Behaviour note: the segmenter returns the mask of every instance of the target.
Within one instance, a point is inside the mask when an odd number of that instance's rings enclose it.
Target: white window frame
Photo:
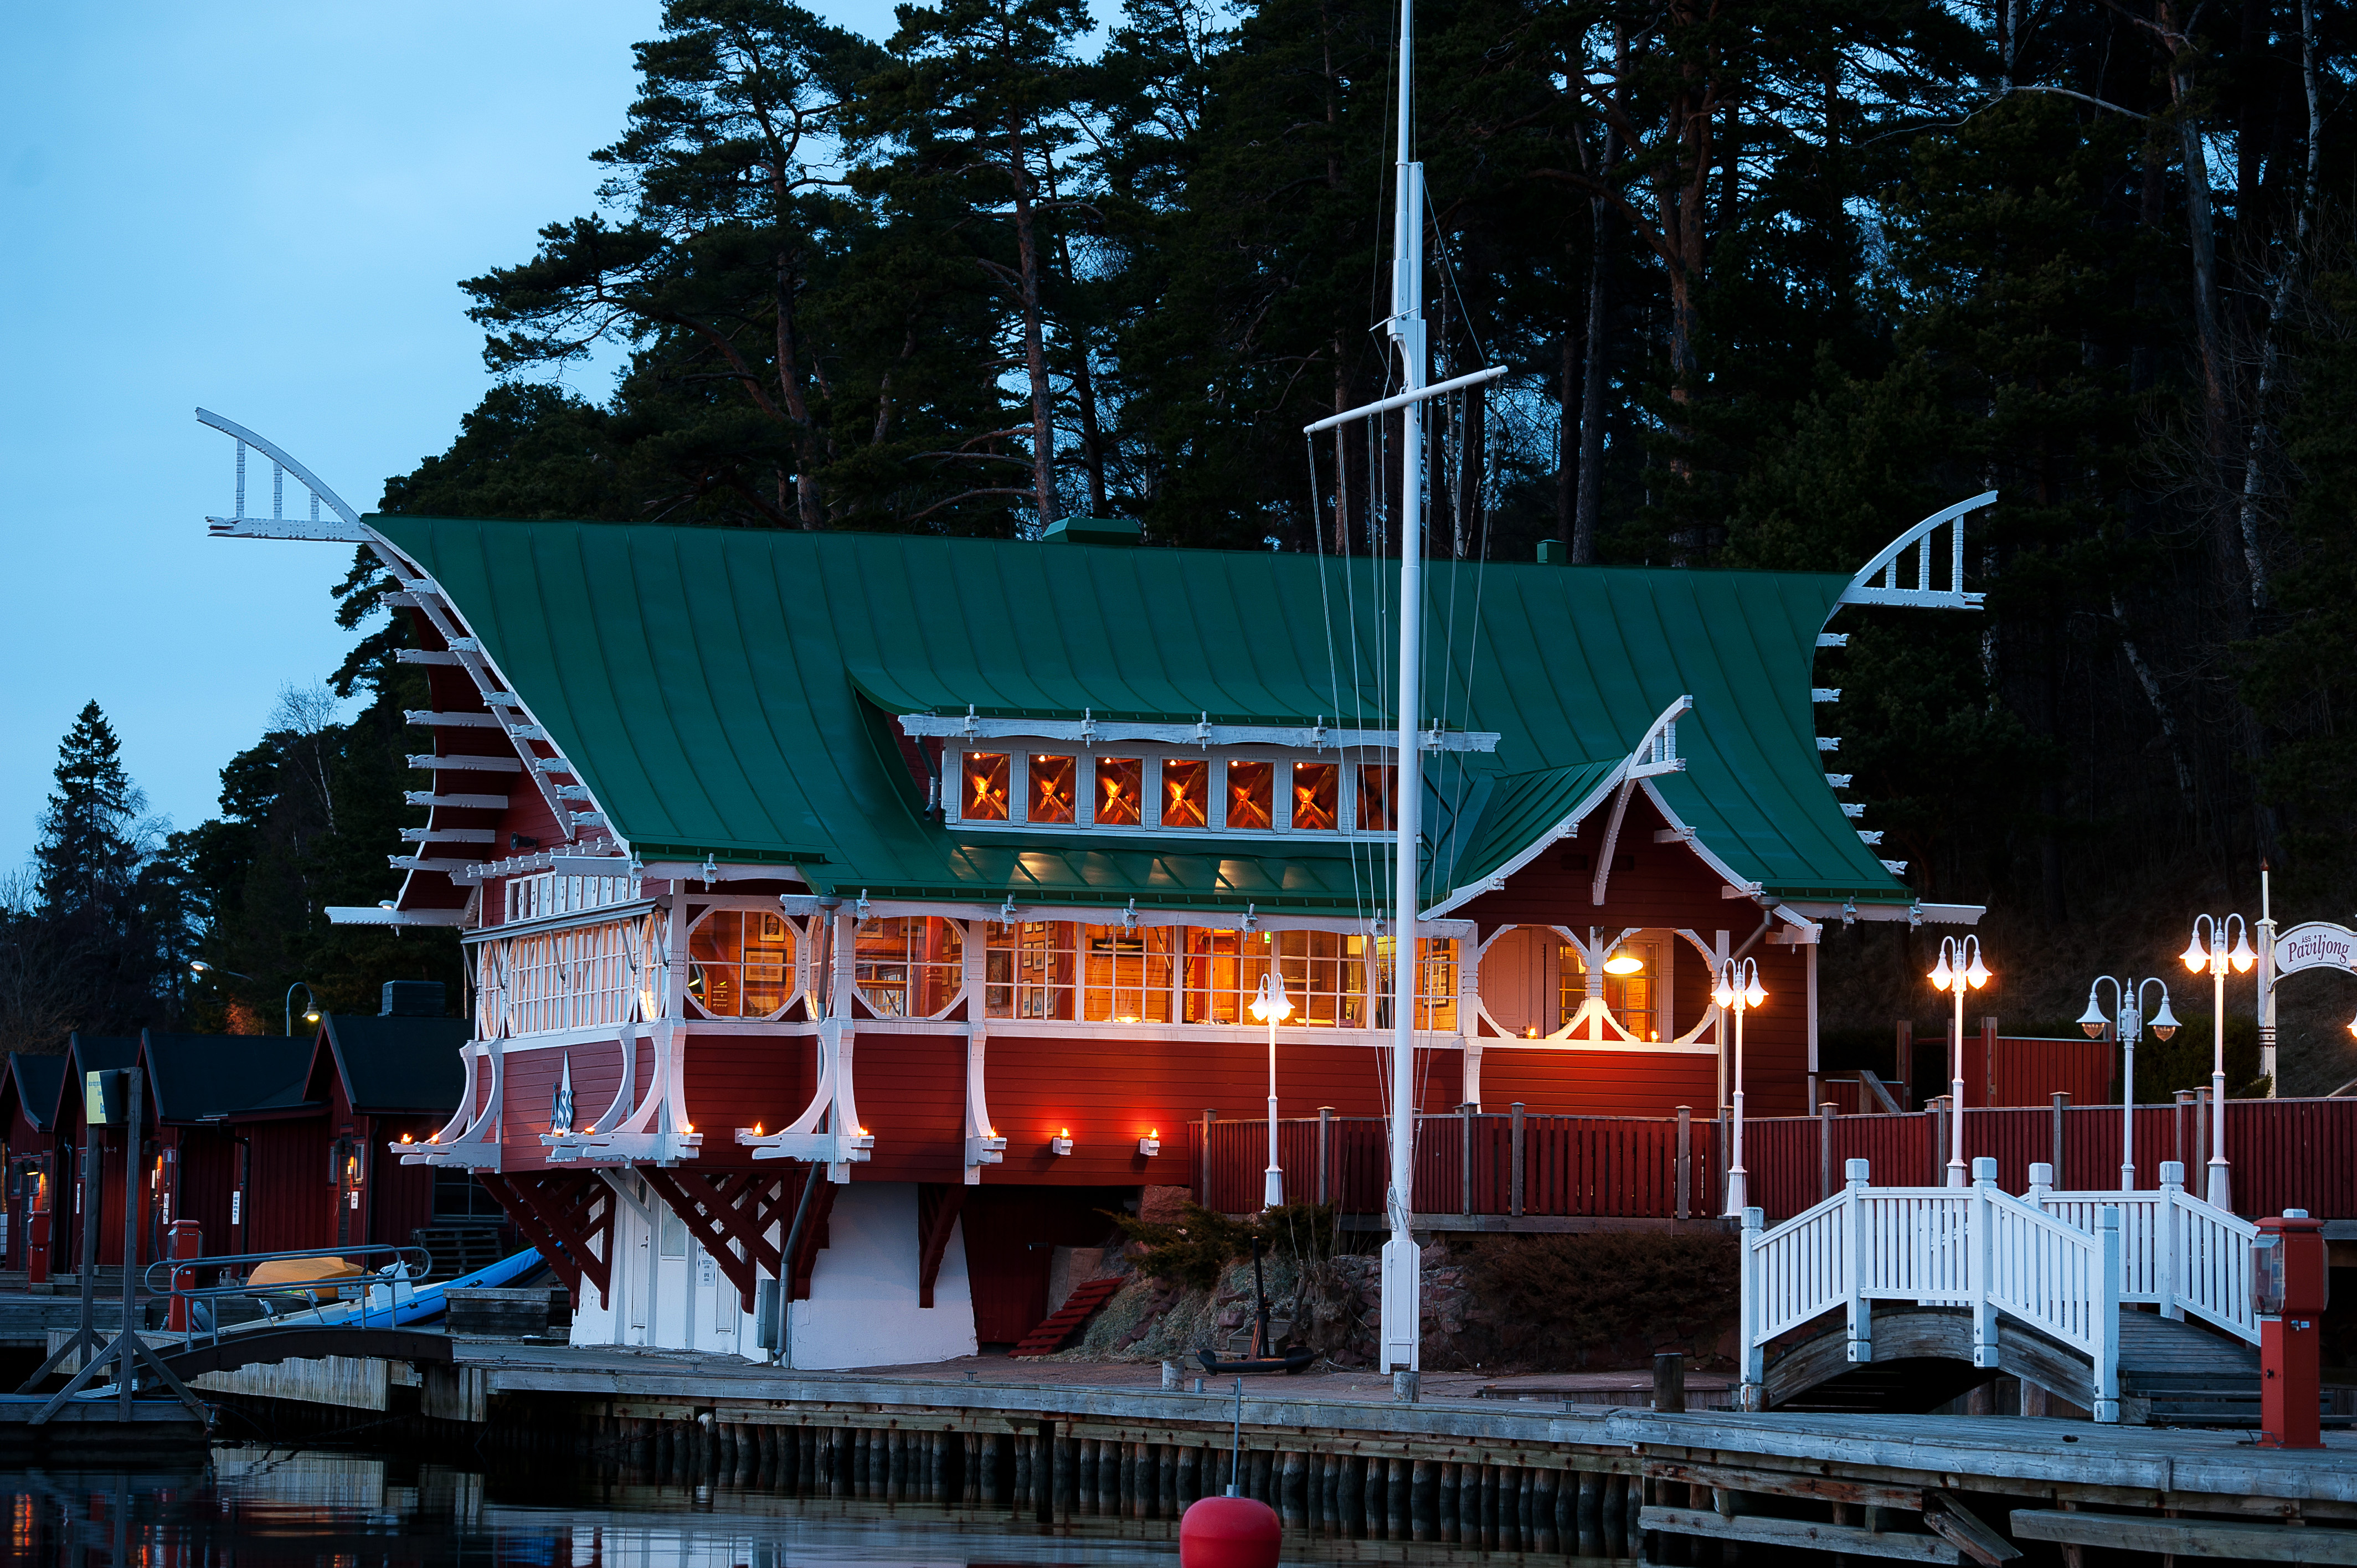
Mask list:
[[[1396,752],[1391,747],[1300,749],[1253,745],[1209,748],[1153,742],[1114,743],[1082,749],[1066,742],[1031,742],[1009,736],[968,744],[952,740],[943,746],[944,822],[968,833],[1034,836],[1042,832],[1118,838],[1243,839],[1253,842],[1319,843],[1388,842],[1389,832],[1361,829],[1360,768],[1366,763],[1395,767]],[[1095,822],[1095,762],[1103,757],[1135,757],[1141,761],[1142,821],[1138,826],[1104,826]],[[1029,818],[1029,760],[1035,755],[1072,757],[1076,772],[1075,821],[1070,823],[1034,823]],[[1272,829],[1232,829],[1227,821],[1228,766],[1233,760],[1269,762],[1273,768]],[[1162,766],[1172,759],[1209,762],[1207,821],[1204,828],[1165,827],[1163,821]],[[967,820],[962,816],[965,758],[974,753],[1008,757],[1009,816],[1006,822]],[[1293,768],[1297,763],[1328,763],[1338,767],[1338,826],[1332,830],[1300,830],[1293,822]]]

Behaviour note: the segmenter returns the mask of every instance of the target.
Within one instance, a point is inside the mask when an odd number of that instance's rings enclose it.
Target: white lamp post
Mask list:
[[[1283,1175],[1279,1162],[1278,1143],[1276,1068],[1276,1026],[1293,1012],[1272,953],[1270,966],[1262,976],[1255,999],[1250,1005],[1251,1013],[1268,1026],[1268,1095],[1267,1099],[1268,1163],[1265,1175],[1264,1208],[1273,1208],[1283,1205]]]
[[[1727,1171],[1727,1216],[1740,1218],[1748,1204],[1747,1175],[1743,1155],[1744,1115],[1743,1068],[1743,1030],[1746,1013],[1763,1003],[1767,994],[1760,982],[1756,960],[1749,958],[1727,961],[1721,968],[1712,997],[1716,1006],[1732,1010],[1735,1019],[1730,1163]]]
[[[2158,986],[2161,990],[2161,1004],[2152,1024],[2153,1033],[2166,1043],[2180,1025],[2171,1011],[2166,983],[2151,976],[2133,984],[2115,976],[2099,976],[2091,987],[2087,1011],[2077,1020],[2091,1038],[2099,1038],[2108,1021],[2115,1028],[2123,1050],[2122,1091],[2123,1126],[2121,1191],[2135,1191],[2133,1143],[2136,1101],[2134,1091],[2134,1053],[2143,1030],[2143,997],[2147,987]],[[2107,982],[2114,986],[2115,1007],[2113,1018],[2106,1020],[2098,1002],[2099,988]]]
[[[2231,1190],[2224,1145],[2223,1107],[2226,1092],[2223,1056],[2224,983],[2229,965],[2239,974],[2250,972],[2256,961],[2244,918],[2235,913],[2220,918],[2202,913],[2195,918],[2188,947],[2180,956],[2190,971],[2198,973],[2207,965],[2213,979],[2213,1057],[2212,1128],[2212,1144],[2206,1200],[2215,1208],[2231,1208]],[[2227,932],[2233,932],[2233,946],[2229,952]],[[2206,945],[2203,939],[2205,927],[2209,935]]]
[[[1943,938],[1938,963],[1929,976],[1935,988],[1953,993],[1954,1026],[1952,1084],[1952,1122],[1951,1156],[1946,1165],[1947,1184],[1952,1188],[1965,1188],[1967,1166],[1963,1154],[1964,1091],[1964,1008],[1966,991],[1981,989],[1992,976],[1983,961],[1976,936]]]

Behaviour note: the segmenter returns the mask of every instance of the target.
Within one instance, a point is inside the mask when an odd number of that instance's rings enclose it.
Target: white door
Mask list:
[[[652,1307],[654,1344],[665,1348],[684,1348],[690,1344],[690,1240],[685,1225],[666,1204],[657,1208],[660,1240],[655,1269],[655,1288]]]
[[[651,1222],[643,1208],[626,1208],[619,1220],[631,1235],[631,1244],[627,1252],[628,1266],[622,1271],[621,1292],[627,1305],[627,1330],[619,1342],[642,1346],[648,1344],[649,1301],[652,1293],[653,1265]]]

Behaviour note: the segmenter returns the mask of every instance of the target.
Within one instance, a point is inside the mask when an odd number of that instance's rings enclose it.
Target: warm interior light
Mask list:
[[[1070,1128],[1064,1128],[1060,1130],[1060,1136],[1068,1139],[1071,1137]]]
[[[1641,972],[1644,968],[1643,961],[1639,957],[1625,950],[1620,950],[1613,953],[1603,964],[1605,973],[1619,976]]]
[[[2349,1026],[2349,1028],[2353,1036],[2357,1036],[2357,1017],[2353,1017]]]
[[[1524,1038],[1539,1038],[1539,1030],[1536,1024],[1526,1026],[1524,1033]]]
[[[2237,973],[2247,973],[2255,964],[2255,955],[2248,941],[2246,931],[2238,931],[2236,943],[2230,956],[2230,963]]]
[[[858,1135],[865,1137],[872,1135],[867,1128],[863,1125],[858,1128]]]
[[[1150,1129],[1148,1137],[1158,1142],[1158,1129]]]
[[[2209,956],[2201,941],[2197,931],[2189,940],[2188,947],[2180,956],[2189,971],[2198,972],[2207,964]]]

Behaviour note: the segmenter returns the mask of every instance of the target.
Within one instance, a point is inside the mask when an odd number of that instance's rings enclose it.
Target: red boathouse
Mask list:
[[[1733,1089],[1732,1029],[1710,994],[1722,962],[1752,957],[1771,1001],[1747,1019],[1743,1083],[1752,1114],[1799,1112],[1814,1063],[1815,941],[1828,920],[1972,920],[1978,910],[1920,905],[1845,804],[1812,663],[1845,603],[1969,607],[1975,596],[1933,585],[1963,508],[1907,533],[1857,576],[1432,564],[1425,742],[1404,769],[1383,681],[1395,564],[1092,544],[370,517],[364,530],[399,581],[433,692],[414,767],[431,771],[393,907],[332,910],[344,922],[457,927],[475,980],[457,1112],[381,1157],[479,1178],[577,1291],[576,1340],[754,1351],[761,1284],[791,1280],[788,1354],[804,1368],[955,1356],[1036,1322],[1052,1246],[1103,1234],[1094,1210],[1195,1180],[1187,1128],[1204,1114],[1262,1115],[1268,1037],[1246,1009],[1272,972],[1292,1004],[1276,1049],[1282,1113],[1379,1114],[1391,1025],[1390,812],[1402,787],[1421,790],[1426,826],[1415,1012],[1424,1110],[1522,1101],[1534,1113],[1710,1116]],[[809,1172],[817,1177],[793,1259],[782,1256]]]

